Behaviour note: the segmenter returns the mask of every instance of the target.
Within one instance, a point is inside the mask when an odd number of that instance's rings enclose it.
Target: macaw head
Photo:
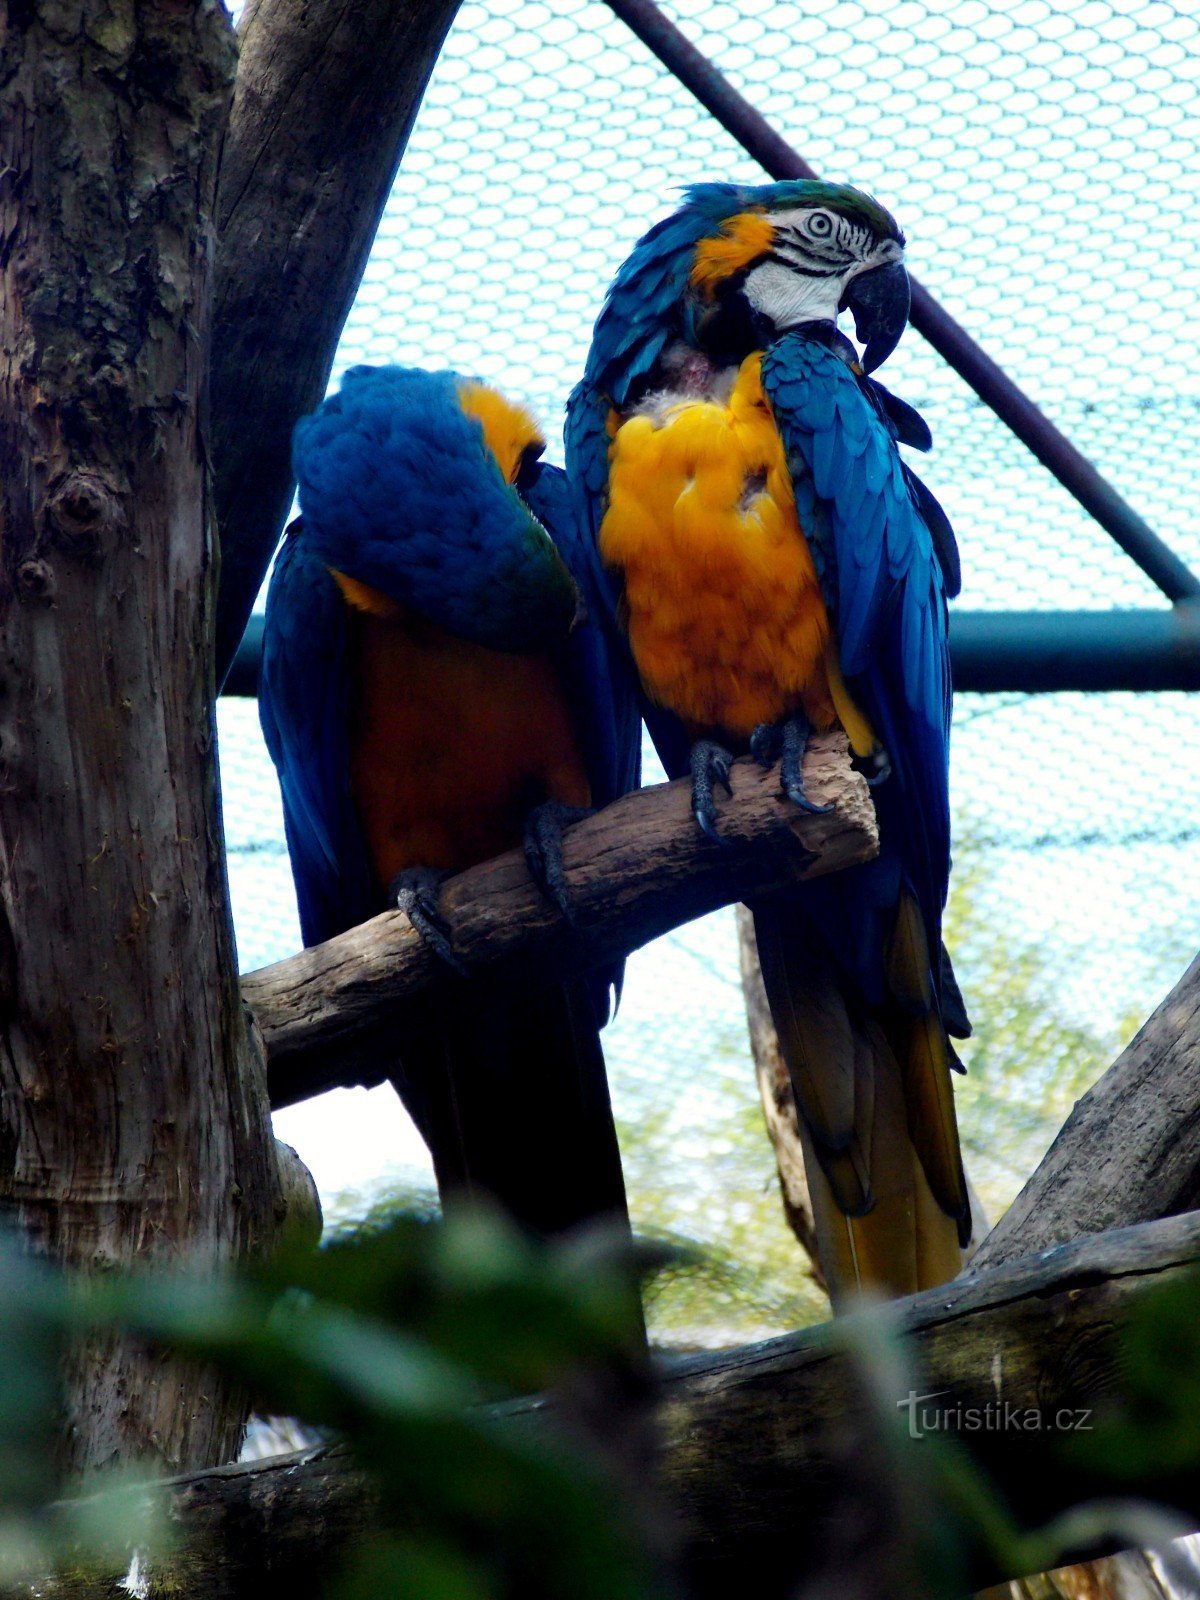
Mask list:
[[[488,387],[450,372],[359,366],[346,371],[339,391],[295,427],[293,454],[306,543],[326,564],[353,605],[366,609],[392,603],[463,638],[504,652],[531,653],[560,643],[580,616],[580,594],[554,542],[525,499],[526,484],[535,476],[544,441],[529,414]]]
[[[875,370],[895,348],[907,323],[910,299],[907,275],[903,262],[905,239],[891,215],[872,198],[850,187],[811,182],[778,183],[758,190],[759,202],[739,207],[722,218],[720,226],[697,243],[688,284],[697,297],[715,308],[740,301],[768,339],[807,322],[835,322],[840,310],[852,311],[866,371]]]
[[[619,272],[597,324],[589,379],[605,387],[618,404],[648,375],[670,343],[680,339],[723,360],[736,360],[806,322],[835,325],[840,310],[852,311],[865,371],[873,371],[894,351],[907,323],[911,295],[904,263],[905,238],[889,212],[871,197],[849,186],[798,180],[758,186],[717,183],[691,186],[680,209],[645,234]]]

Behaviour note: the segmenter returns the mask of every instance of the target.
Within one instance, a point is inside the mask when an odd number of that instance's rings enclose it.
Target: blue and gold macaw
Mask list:
[[[279,776],[304,942],[319,943],[397,903],[450,965],[459,965],[437,910],[438,885],[445,876],[521,844],[543,889],[568,910],[557,842],[561,821],[638,786],[640,731],[635,686],[618,675],[602,630],[584,618],[597,609],[589,550],[577,530],[563,473],[539,461],[544,443],[530,415],[491,389],[451,373],[360,366],[346,373],[340,391],[295,429],[294,458],[301,510],[275,565],[267,602],[260,702],[265,737]],[[394,1082],[431,1149],[442,1195],[490,1195],[535,1232],[554,1233],[597,1216],[625,1217],[625,1198],[599,1036],[620,971],[614,968],[573,982],[499,988],[480,979],[404,1031]]]
[[[756,187],[705,183],[689,190],[682,208],[647,232],[618,273],[597,322],[584,376],[567,409],[567,469],[585,526],[590,529],[613,625],[626,640],[642,684],[648,724],[669,774],[691,773],[697,822],[715,835],[714,785],[726,785],[732,753],[749,751],[765,763],[779,757],[785,794],[807,808],[801,766],[808,733],[841,725],[874,790],[881,831],[880,858],[857,869],[763,898],[752,908],[766,988],[796,1097],[824,1272],[836,1300],[868,1283],[902,1294],[949,1279],[958,1271],[971,1224],[949,1073],[956,1062],[946,1033],[969,1031],[940,934],[949,873],[948,750],[950,703],[946,600],[960,582],[953,534],[935,499],[901,460],[896,441],[929,448],[929,433],[919,416],[868,376],[898,343],[910,308],[902,233],[884,208],[852,188],[798,180]],[[853,310],[864,356],[836,327],[839,309]]]

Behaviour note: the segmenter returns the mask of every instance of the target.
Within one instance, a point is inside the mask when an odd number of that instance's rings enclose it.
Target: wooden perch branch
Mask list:
[[[749,1570],[764,1600],[820,1569],[835,1550],[850,1496],[885,1523],[891,1511],[871,1446],[879,1421],[862,1412],[862,1384],[824,1327],[677,1365],[664,1374],[661,1425],[663,1479],[678,1514],[687,1558],[699,1595],[740,1593]],[[1151,1282],[1166,1282],[1200,1262],[1200,1216],[1190,1215],[1081,1241],[918,1296],[897,1310],[923,1393],[938,1391],[945,1408],[1009,1405],[1011,1414],[1037,1412],[1046,1430],[987,1428],[969,1434],[969,1445],[1017,1511],[1039,1522],[1083,1496],[1113,1491],[1113,1484],[1065,1471],[1048,1435],[1060,1413],[1090,1411],[1123,1395],[1116,1331],[1131,1297]],[[267,1463],[218,1469],[151,1486],[146,1491],[180,1539],[176,1550],[152,1578],[152,1593],[202,1593],[210,1600],[262,1595],[265,1573],[294,1600],[308,1596],[343,1542],[371,1529],[379,1511],[366,1481],[341,1449],[324,1449]],[[1200,1481],[1152,1478],[1121,1489],[1163,1500],[1200,1526]],[[540,1426],[553,1414],[549,1401],[533,1399],[504,1409],[513,1425]],[[95,1580],[54,1591],[80,1597],[109,1593]],[[981,1566],[972,1576],[977,1585],[1019,1575]],[[916,1442],[912,1465],[918,1469],[924,1444]]]
[[[871,858],[879,847],[875,818],[865,781],[852,770],[843,734],[814,738],[804,765],[808,793],[835,809],[821,816],[800,811],[781,794],[778,773],[741,760],[732,768],[733,797],[720,803],[721,846],[704,838],[691,817],[689,781],[651,788],[625,798],[568,830],[563,851],[576,916],[570,928],[534,887],[520,851],[511,852],[449,880],[440,898],[454,948],[483,983],[505,984],[530,971],[543,978],[587,970],[715,908],[794,880],[825,874]],[[378,1082],[394,1064],[397,1021],[415,999],[461,1005],[466,990],[419,938],[405,915],[392,911],[311,950],[243,977],[242,991],[263,1033],[273,1105],[281,1107],[338,1084]]]

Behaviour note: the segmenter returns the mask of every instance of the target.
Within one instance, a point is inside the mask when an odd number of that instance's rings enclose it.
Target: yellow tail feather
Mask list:
[[[969,1236],[969,1200],[958,1135],[952,1085],[948,1039],[936,1012],[930,1011],[924,1017],[903,1020],[895,1030],[901,1034],[899,1054],[902,1065],[908,1130],[932,1192],[942,1209],[961,1221],[965,1230],[963,1244]]]
[[[842,1307],[864,1288],[899,1297],[949,1281],[961,1270],[963,1259],[957,1222],[936,1201],[908,1132],[907,1115],[898,1065],[893,1058],[885,1064],[877,1063],[870,1171],[875,1204],[864,1214],[853,1218],[842,1212],[813,1144],[811,1132],[801,1120],[800,1126],[820,1260],[834,1307]]]
[[[755,907],[755,924],[765,988],[795,1095],[821,1264],[835,1307],[867,1287],[897,1297],[935,1286],[958,1275],[970,1232],[969,1201],[958,1142],[947,1037],[935,1008],[928,971],[928,944],[917,905],[906,895],[888,951],[889,979],[896,997],[872,1015],[860,996],[853,995],[787,900],[776,896]],[[922,997],[928,1003],[923,1015],[914,1014]]]
[[[887,944],[886,958],[888,984],[897,1001],[908,1010],[919,1013],[928,1012],[933,1003],[929,950],[923,918],[914,896],[905,890],[900,897],[891,934]]]

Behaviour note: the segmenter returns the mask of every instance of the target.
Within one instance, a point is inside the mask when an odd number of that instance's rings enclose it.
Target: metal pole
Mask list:
[[[955,687],[958,692],[1151,691],[1200,689],[1200,604],[1190,602],[1159,610],[1075,612],[983,612],[951,610],[950,643]],[[257,692],[264,618],[253,616],[225,683],[224,693],[252,698]]]
[[[955,689],[960,692],[1142,691],[1200,690],[1200,603],[1186,602],[1160,610],[1077,612],[950,612],[950,644]]]
[[[1200,580],[1065,436],[924,288],[913,282],[911,323],[1132,559],[1173,602],[1200,597]],[[729,82],[718,68],[660,11],[654,0],[605,0],[613,11],[764,169],[774,179],[817,178],[817,174]]]

